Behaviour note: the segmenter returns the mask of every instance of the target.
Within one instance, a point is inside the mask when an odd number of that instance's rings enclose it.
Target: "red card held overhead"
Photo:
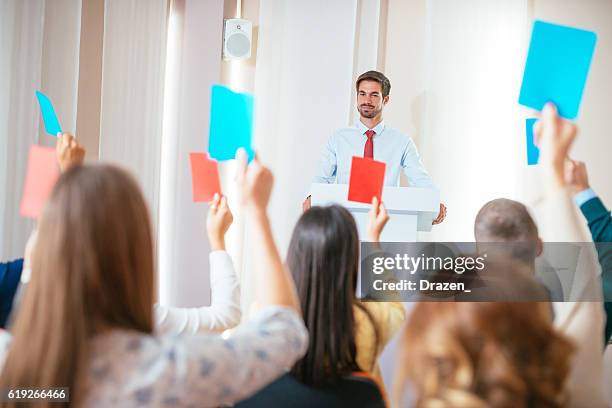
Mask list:
[[[55,149],[36,145],[32,145],[29,150],[29,154],[26,175],[20,209],[20,215],[24,217],[33,218],[38,218],[60,175]]]
[[[208,155],[205,153],[190,153],[190,157],[192,174],[192,182],[193,202],[208,202],[212,201],[214,194],[217,193],[221,194],[220,182],[217,161],[209,159]]]
[[[357,157],[353,157],[352,160],[349,184],[348,199],[350,201],[366,203],[371,203],[375,195],[380,202],[382,193],[385,174],[386,164],[369,158]]]

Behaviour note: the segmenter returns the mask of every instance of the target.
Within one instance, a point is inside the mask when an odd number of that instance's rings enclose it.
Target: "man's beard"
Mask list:
[[[358,110],[361,116],[366,118],[371,119],[377,116],[381,111],[380,109],[378,110],[376,109],[372,106],[367,112],[363,109],[363,105],[362,105],[358,107]]]

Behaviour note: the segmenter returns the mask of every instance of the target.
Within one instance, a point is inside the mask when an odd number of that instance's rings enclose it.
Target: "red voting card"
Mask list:
[[[25,183],[20,208],[20,212],[21,216],[31,218],[38,218],[60,174],[55,149],[35,145],[30,146]]]
[[[193,202],[209,202],[212,200],[215,193],[221,194],[220,182],[217,161],[209,159],[208,155],[205,153],[190,153],[190,157],[192,174],[192,182]]]
[[[381,200],[383,186],[385,174],[385,163],[368,158],[357,157],[353,157],[352,161],[349,185],[348,200],[351,201],[366,203],[371,203],[374,196]]]

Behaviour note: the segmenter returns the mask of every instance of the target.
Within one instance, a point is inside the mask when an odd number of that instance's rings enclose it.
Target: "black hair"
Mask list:
[[[359,258],[359,240],[355,219],[344,207],[333,205],[326,207],[312,207],[301,216],[294,229],[287,255],[287,264],[295,280],[305,324],[311,334],[307,354],[292,368],[292,374],[302,383],[314,385],[328,385],[353,372],[371,369],[371,367],[359,367],[356,361],[355,322],[354,307],[358,307],[365,312],[375,329],[377,346],[379,331],[371,315],[355,297]]]

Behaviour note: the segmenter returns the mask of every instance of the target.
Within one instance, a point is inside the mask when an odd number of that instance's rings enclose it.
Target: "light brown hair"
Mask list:
[[[483,243],[507,243],[507,245],[494,245],[488,247],[489,251],[500,252],[505,252],[514,259],[529,263],[533,262],[537,256],[539,236],[538,229],[526,206],[519,202],[504,198],[500,198],[488,202],[480,209],[476,217],[474,227],[474,234],[476,242]]]
[[[416,304],[403,335],[394,397],[400,402],[405,387],[409,384],[414,388],[416,406],[421,407],[450,407],[467,406],[475,408],[484,407],[563,407],[565,382],[568,375],[574,346],[552,327],[548,303],[525,302],[521,303],[495,302],[425,302]]]
[[[475,219],[474,232],[476,241],[481,242],[501,242],[532,241],[538,239],[538,229],[534,221],[526,207],[522,203],[512,200],[503,198],[499,198],[488,202],[480,209]]]
[[[137,184],[131,176],[119,168],[107,165],[93,165],[74,168],[63,175],[56,185],[39,222],[37,243],[32,253],[32,276],[12,329],[13,341],[0,377],[0,388],[33,387],[70,387],[71,403],[79,405],[78,382],[88,356],[88,341],[95,335],[108,329],[121,328],[148,333],[153,332],[153,295],[154,261],[152,235],[147,207]]]

